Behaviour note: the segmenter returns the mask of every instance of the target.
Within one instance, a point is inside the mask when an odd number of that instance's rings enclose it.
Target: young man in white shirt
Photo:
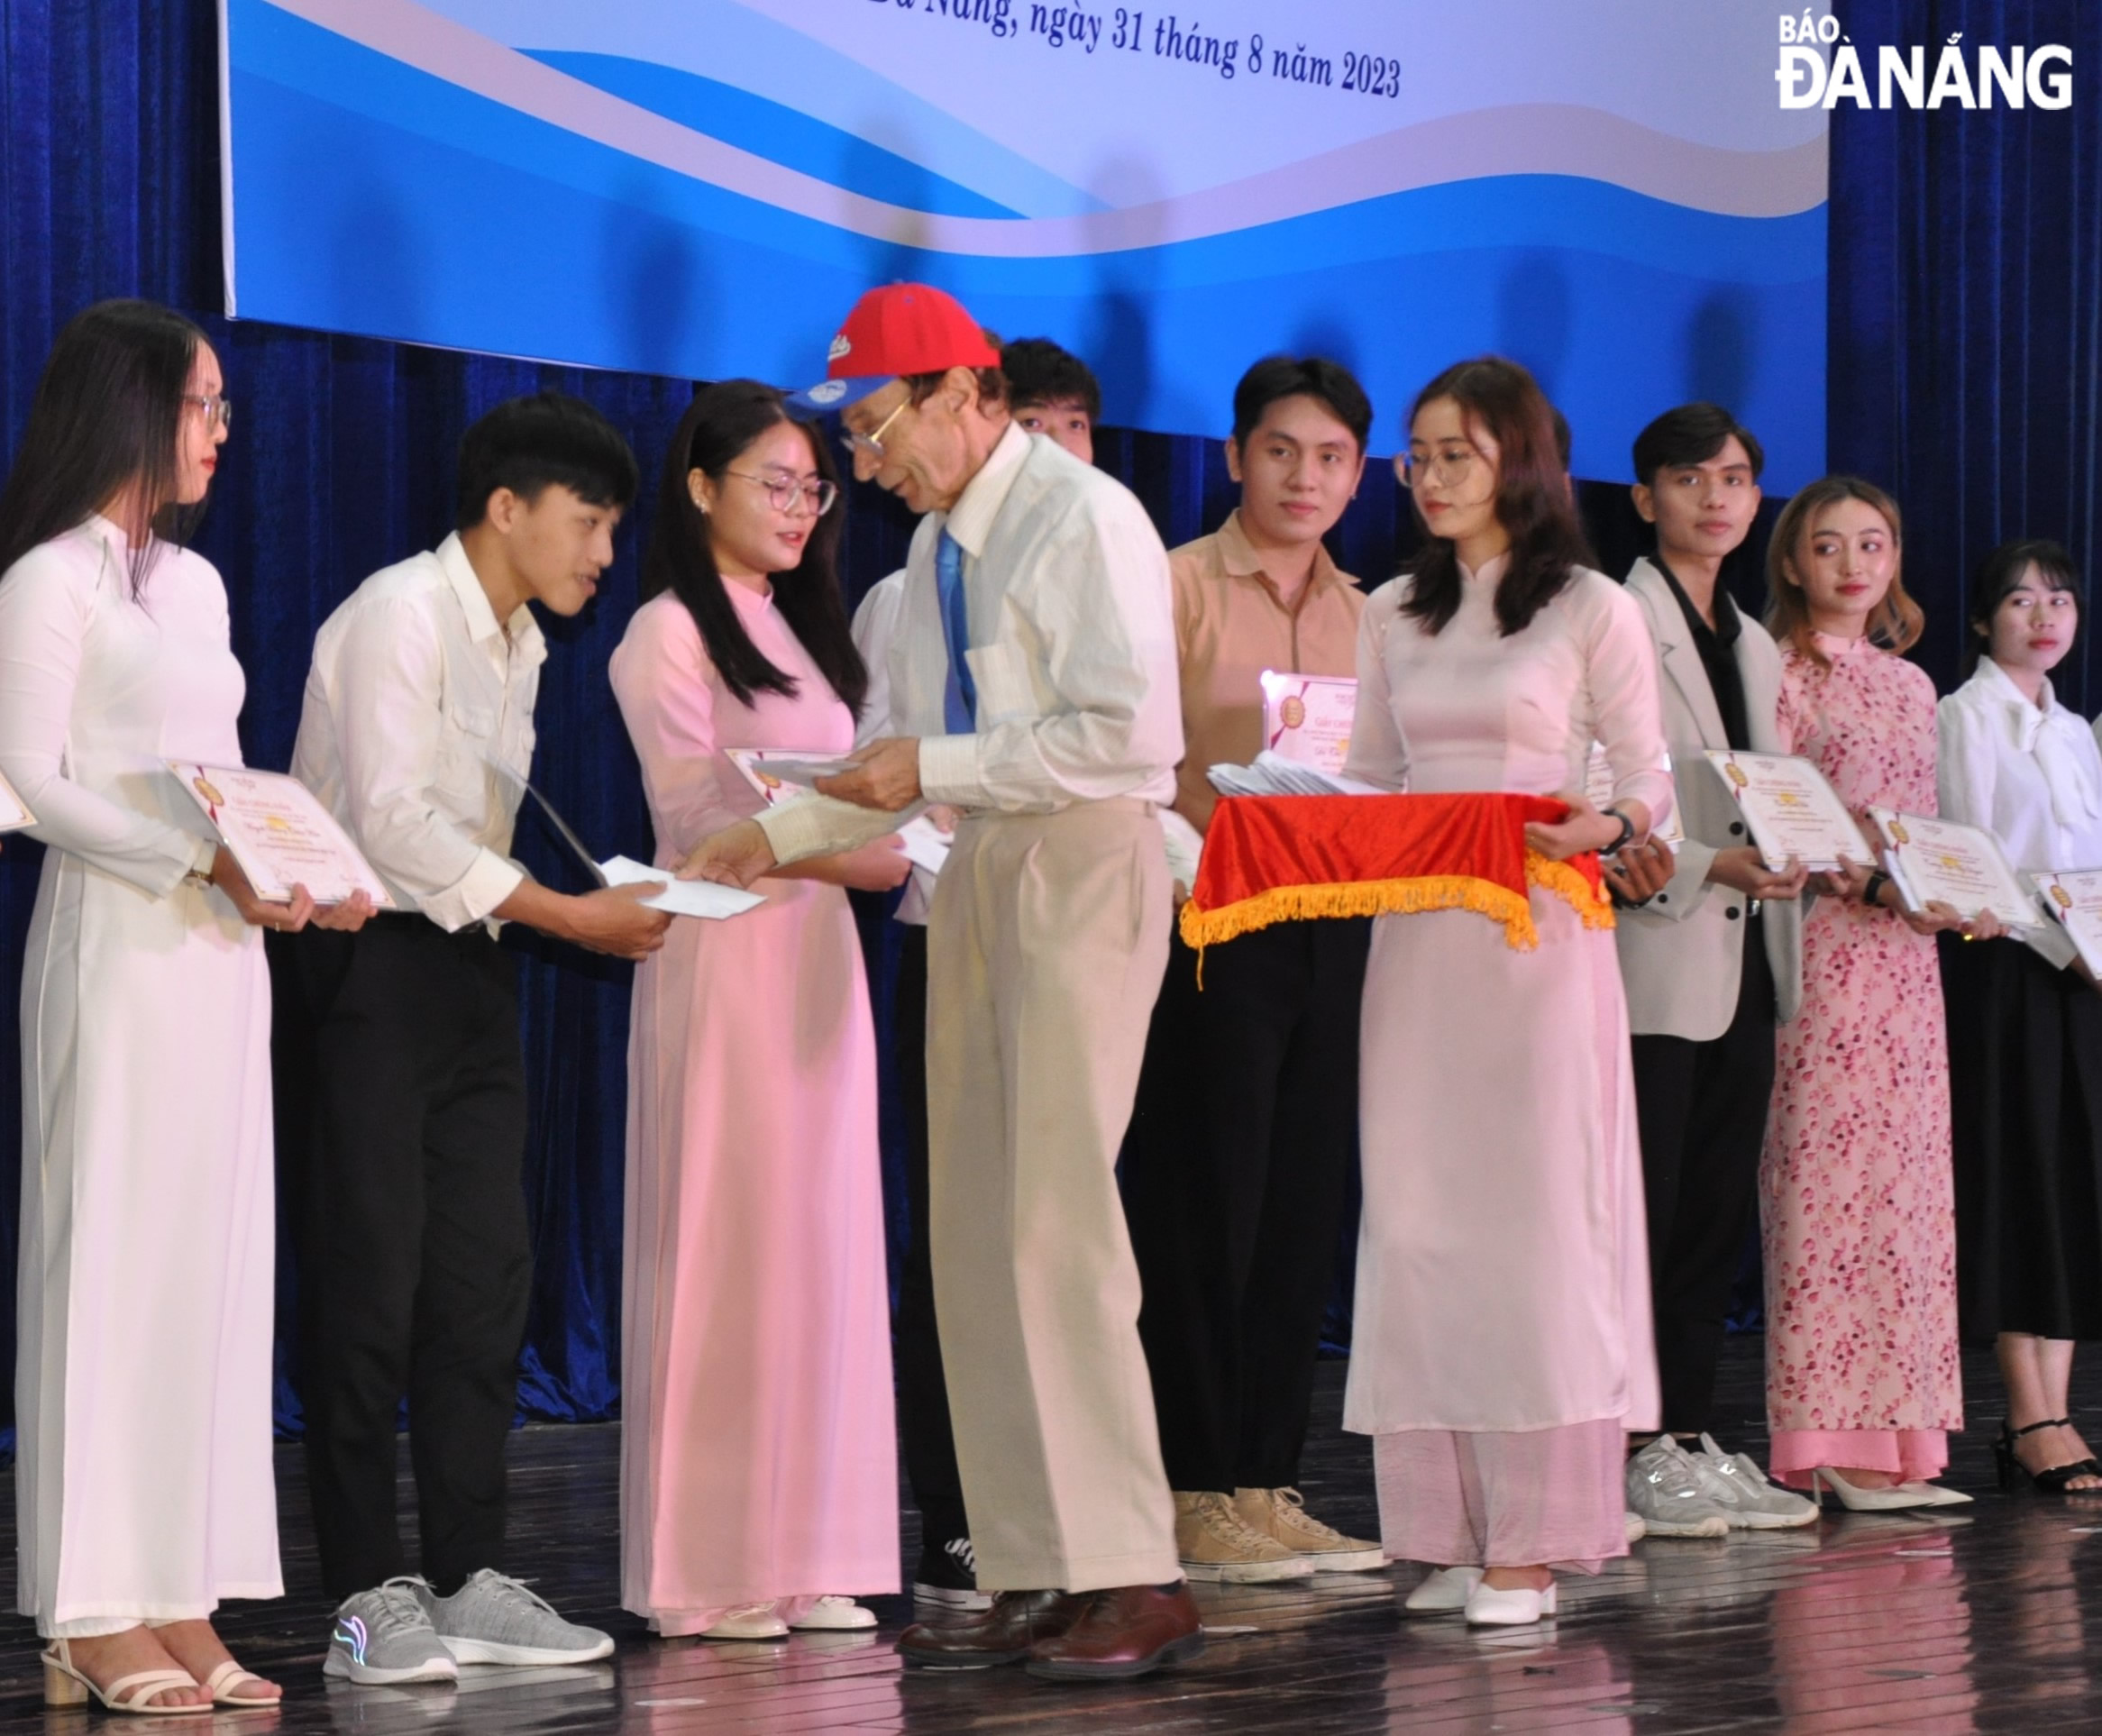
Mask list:
[[[1663,1431],[1629,1460],[1628,1503],[1650,1536],[1710,1537],[1732,1528],[1775,1529],[1810,1522],[1813,1503],[1768,1483],[1748,1457],[1715,1448],[1710,1415],[1727,1307],[1741,1254],[1754,1219],[1757,1176],[1775,1070],[1775,1025],[1794,1016],[1801,998],[1801,869],[1776,873],[1766,868],[1706,751],[1780,752],[1775,717],[1782,667],[1766,629],[1735,607],[1721,580],[1723,562],[1749,535],[1759,503],[1760,443],[1721,407],[1695,402],[1663,414],[1636,437],[1634,505],[1657,531],[1657,553],[1636,562],[1626,580],[1659,649],[1663,718],[1686,837],[1677,853],[1654,840],[1608,863],[1609,885],[1623,904],[1615,930],[1628,1003],[1644,1172]]]
[[[547,393],[501,404],[469,429],[460,446],[458,528],[440,547],[368,577],[318,632],[292,770],[330,809],[384,880],[397,905],[357,934],[289,937],[278,954],[280,1142],[297,1240],[306,1452],[324,1582],[341,1604],[324,1671],[362,1685],[452,1678],[461,1664],[568,1664],[607,1655],[609,1636],[567,1623],[502,1569],[505,1457],[529,1293],[530,1253],[522,1177],[526,1106],[513,964],[496,945],[497,924],[513,920],[615,957],[639,958],[661,946],[668,918],[637,902],[647,886],[562,895],[535,882],[507,854],[534,743],[533,713],[545,642],[528,603],[573,617],[595,593],[617,525],[637,486],[635,460],[617,430],[581,400]],[[396,1418],[408,1398],[425,1576],[409,1576],[396,1513]]]
[[[929,913],[928,1030],[932,1259],[943,1357],[980,1586],[998,1592],[992,1608],[951,1627],[914,1627],[900,1652],[918,1667],[967,1668],[1017,1662],[1053,1680],[1130,1677],[1202,1650],[1202,1623],[1179,1566],[1137,1318],[1140,1292],[1113,1175],[1166,949],[1171,891],[1156,809],[1172,799],[1182,747],[1166,553],[1143,508],[1123,487],[1011,421],[997,353],[963,307],[940,291],[908,283],[864,295],[832,343],[830,376],[809,395],[818,407],[841,407],[857,471],[934,518],[915,539],[887,675],[902,734],[858,748],[852,771],[819,783],[825,799],[789,804],[704,840],[681,873],[748,882],[775,865],[895,830],[898,812],[939,802],[963,812]]]

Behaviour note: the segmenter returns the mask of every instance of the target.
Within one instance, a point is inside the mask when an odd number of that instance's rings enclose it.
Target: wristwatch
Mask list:
[[[183,877],[185,882],[207,890],[211,887],[219,845],[216,839],[199,839],[196,859]]]

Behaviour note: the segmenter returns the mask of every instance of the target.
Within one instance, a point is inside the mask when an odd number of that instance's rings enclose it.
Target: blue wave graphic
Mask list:
[[[841,128],[733,86],[679,69],[622,57],[582,52],[525,50],[530,58],[697,132],[856,194],[909,209],[936,215],[986,218],[1016,218],[1023,215]]]
[[[1454,357],[1495,348],[1534,365],[1572,420],[1583,474],[1619,475],[1633,433],[1660,408],[1698,395],[1729,401],[1768,442],[1773,485],[1785,489],[1816,473],[1823,463],[1825,212],[1751,220],[1687,210],[1598,182],[1534,175],[1425,188],[1221,236],[1101,256],[1043,260],[956,257],[870,239],[678,175],[494,103],[270,9],[236,2],[236,11],[274,18],[282,27],[237,31],[232,78],[237,288],[244,317],[701,379],[746,372],[791,384],[814,377],[836,318],[867,284],[909,276],[943,283],[996,330],[1049,334],[1088,356],[1104,380],[1110,421],[1179,433],[1221,433],[1234,379],[1267,349],[1321,350],[1356,367],[1372,392],[1388,443],[1407,396]]]

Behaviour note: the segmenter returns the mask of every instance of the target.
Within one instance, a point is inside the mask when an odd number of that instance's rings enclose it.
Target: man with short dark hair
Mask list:
[[[908,283],[864,295],[833,341],[829,373],[807,400],[840,410],[857,471],[928,516],[914,540],[889,659],[890,709],[905,731],[857,748],[849,772],[818,781],[824,799],[787,803],[706,839],[680,872],[746,882],[775,866],[891,832],[900,811],[943,803],[963,813],[929,909],[928,1037],[932,1267],[943,1358],[979,1585],[998,1592],[991,1608],[953,1626],[914,1626],[900,1640],[900,1654],[917,1667],[972,1668],[1018,1662],[1050,1679],[1123,1679],[1198,1654],[1204,1644],[1196,1605],[1179,1572],[1138,1320],[1139,1289],[1113,1176],[1169,926],[1169,883],[1156,809],[1171,797],[1182,742],[1175,708],[1167,556],[1142,507],[1120,483],[1013,424],[994,350],[953,297]]]
[[[507,854],[534,744],[533,715],[545,642],[528,604],[574,617],[592,598],[638,478],[631,452],[606,419],[582,401],[551,393],[502,403],[468,430],[460,445],[458,529],[437,548],[369,577],[317,634],[292,770],[343,825],[386,883],[395,905],[355,934],[303,933],[276,949],[279,1142],[297,1246],[306,1452],[323,1580],[341,1604],[324,1671],[361,1685],[452,1679],[462,1664],[570,1664],[606,1655],[610,1638],[565,1622],[502,1568],[505,1460],[529,1293],[530,1256],[522,1171],[527,1115],[514,970],[495,942],[498,924],[514,920],[602,953],[635,959],[661,946],[668,918],[639,902],[654,886],[608,888],[569,897],[536,883]],[[409,1576],[396,1512],[397,1416],[408,1398],[425,1576]]]
[[[1101,388],[1094,374],[1083,360],[1046,338],[1023,338],[1008,343],[1001,348],[1001,367],[1007,381],[1010,414],[1025,432],[1044,434],[1085,462],[1093,462],[1092,434],[1101,414]]]
[[[1768,1483],[1746,1456],[1720,1452],[1708,1431],[1728,1301],[1755,1209],[1757,1176],[1776,1064],[1775,1025],[1794,1016],[1801,997],[1801,869],[1767,869],[1707,750],[1785,752],[1776,732],[1780,656],[1766,629],[1738,609],[1721,581],[1723,562],[1749,535],[1759,503],[1760,443],[1721,406],[1693,402],[1658,416],[1635,440],[1633,504],[1656,533],[1656,553],[1636,562],[1627,579],[1660,659],[1659,691],[1685,837],[1677,851],[1656,840],[1608,860],[1608,883],[1623,905],[1615,932],[1628,1003],[1648,1212],[1650,1272],[1664,1430],[1629,1460],[1627,1502],[1651,1537],[1708,1536],[1731,1528],[1774,1529],[1811,1522],[1814,1505]]]
[[[1200,991],[1198,954],[1174,937],[1123,1158],[1124,1198],[1146,1294],[1139,1324],[1151,1371],[1164,1460],[1175,1499],[1178,1558],[1193,1578],[1247,1583],[1383,1566],[1379,1544],[1345,1536],[1304,1510],[1296,1490],[1321,1320],[1333,1279],[1344,1195],[1357,1152],[1358,1019],[1370,918],[1280,923],[1209,949]],[[1218,801],[1205,773],[1214,763],[1247,763],[1263,748],[1263,672],[1352,677],[1363,594],[1323,547],[1362,479],[1372,408],[1355,378],[1333,361],[1275,356],[1255,363],[1237,387],[1226,459],[1241,500],[1219,530],[1171,554],[1185,754],[1177,774],[1176,813],[1202,833]]]

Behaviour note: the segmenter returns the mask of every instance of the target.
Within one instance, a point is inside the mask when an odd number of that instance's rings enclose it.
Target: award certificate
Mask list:
[[[769,767],[768,761],[797,758],[785,751],[735,747],[723,750],[752,789],[757,792],[767,807],[776,807],[809,795],[810,791],[798,782],[783,778]]]
[[[1753,841],[1768,870],[1781,872],[1791,857],[1814,873],[1837,870],[1842,857],[1862,865],[1872,862],[1875,851],[1860,825],[1812,761],[1798,757],[1709,749],[1706,754],[1743,812]]]
[[[242,768],[169,762],[169,768],[230,849],[258,898],[268,902],[289,902],[295,886],[303,886],[317,905],[337,905],[362,890],[381,911],[398,908],[379,876],[334,818],[306,787],[288,775]]]
[[[1960,823],[1871,808],[1869,812],[1887,850],[1887,868],[1909,909],[1917,911],[1932,902],[1946,903],[1969,919],[1989,909],[2006,927],[2016,931],[2035,927],[2040,918],[2036,907],[1990,833]]]
[[[2033,877],[2047,909],[2061,923],[2089,972],[2102,981],[2102,870],[2039,873]]]
[[[1603,744],[1594,743],[1587,760],[1585,795],[1594,807],[1603,812],[1612,804],[1616,781]],[[1663,823],[1653,827],[1650,838],[1677,853],[1685,837],[1678,813],[1677,799]],[[1659,768],[1668,775],[1673,772],[1668,751],[1661,755]]]
[[[1259,677],[1264,700],[1264,751],[1288,761],[1312,766],[1331,777],[1340,773],[1347,757],[1354,717],[1357,682],[1354,678],[1320,677],[1265,669]]]
[[[0,775],[0,833],[20,830],[36,824],[35,817],[4,775]]]

